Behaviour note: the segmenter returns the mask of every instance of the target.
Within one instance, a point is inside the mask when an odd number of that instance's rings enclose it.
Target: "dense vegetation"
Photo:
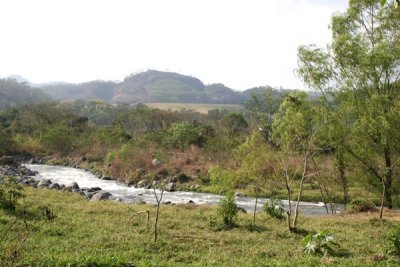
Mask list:
[[[23,105],[0,112],[0,155],[22,155],[47,159],[48,163],[78,165],[132,184],[157,180],[161,186],[172,177],[176,177],[179,189],[209,191],[228,195],[215,210],[203,207],[181,206],[165,208],[160,221],[160,240],[155,243],[149,241],[149,228],[137,217],[130,219],[128,209],[138,212],[149,207],[137,205],[91,204],[62,192],[72,203],[67,209],[64,203],[52,204],[52,193],[27,191],[26,200],[33,204],[19,207],[13,199],[14,211],[6,210],[0,225],[15,227],[15,237],[7,235],[6,246],[12,248],[21,237],[23,246],[33,247],[32,252],[11,249],[1,260],[6,262],[14,258],[14,250],[27,255],[16,259],[22,263],[45,262],[49,265],[78,261],[88,263],[105,261],[105,265],[133,260],[137,263],[178,264],[267,265],[290,261],[294,264],[326,264],[331,263],[366,264],[398,262],[399,241],[396,225],[400,217],[389,209],[400,206],[400,166],[400,42],[399,27],[400,13],[390,5],[381,7],[380,1],[352,0],[347,12],[332,17],[333,41],[326,50],[312,46],[300,46],[298,51],[299,65],[298,74],[310,88],[320,91],[317,97],[298,91],[278,91],[270,88],[256,89],[247,102],[247,112],[233,112],[217,109],[202,113],[191,110],[174,111],[151,108],[142,104],[111,104],[101,101],[73,101]],[[344,203],[350,212],[373,212],[366,215],[344,215],[310,219],[300,216],[299,200],[322,201],[328,214],[336,212],[335,203]],[[236,191],[257,197],[266,196],[273,199],[263,207],[267,216],[257,221],[256,217],[238,213],[232,193]],[[177,76],[170,81],[171,86],[185,95],[202,98],[195,92],[203,86],[198,79]],[[53,207],[56,217],[45,223],[34,215],[41,205]],[[151,90],[156,96],[160,88],[154,73],[147,73]],[[77,253],[74,249],[79,236],[94,244]],[[284,213],[278,199],[291,199],[289,209]],[[2,196],[9,196],[8,187],[19,193],[21,188],[8,186],[3,182]],[[51,245],[53,249],[40,254],[29,242],[41,248]],[[98,227],[94,228],[92,215],[101,217]],[[30,227],[40,233],[17,234]],[[126,80],[143,86],[134,75]],[[227,90],[220,85],[214,85],[215,92]],[[381,207],[379,214],[373,213],[376,205]],[[304,236],[306,245],[298,249]],[[54,245],[62,241],[66,248]],[[111,243],[97,245],[105,239]],[[303,248],[308,255],[303,258]],[[191,241],[182,244],[181,239]]]

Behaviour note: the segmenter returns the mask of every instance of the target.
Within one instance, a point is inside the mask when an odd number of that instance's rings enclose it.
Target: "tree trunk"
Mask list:
[[[256,214],[258,199],[258,188],[256,185],[255,192],[255,204],[253,214],[253,222],[255,225],[256,218]]]
[[[291,189],[289,185],[289,180],[287,167],[286,166],[284,170],[285,174],[285,185],[287,190],[288,198],[288,205],[289,207],[287,213],[286,211],[287,217],[287,221],[288,231],[291,232],[292,232],[291,221]]]
[[[338,168],[339,172],[339,176],[341,183],[343,192],[343,196],[344,208],[346,211],[346,207],[349,199],[348,194],[348,183],[345,174],[346,167],[345,166],[343,157],[342,153],[339,152],[339,153],[336,158],[337,158]]]
[[[305,157],[304,155],[303,171],[301,180],[300,185],[299,191],[295,208],[295,212],[294,216],[293,227],[291,227],[295,229],[296,227],[298,216],[298,212],[299,204],[301,197],[302,194],[304,181],[306,177],[306,174],[308,162],[308,153],[306,153]]]
[[[385,167],[386,167],[384,183],[385,196],[386,204],[389,209],[393,209],[392,198],[392,179],[393,174],[391,160],[391,152],[390,147],[386,146],[384,150],[385,160]]]

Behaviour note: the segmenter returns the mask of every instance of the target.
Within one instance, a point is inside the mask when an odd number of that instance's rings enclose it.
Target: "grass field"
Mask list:
[[[375,265],[387,265],[399,263],[396,259],[384,258],[383,248],[386,234],[391,227],[400,221],[400,214],[391,212],[385,212],[386,220],[381,224],[377,219],[379,214],[373,213],[300,218],[299,226],[302,230],[301,234],[288,233],[284,221],[270,218],[263,214],[258,215],[256,225],[252,224],[252,215],[240,213],[236,227],[230,230],[215,231],[209,222],[215,214],[215,208],[206,206],[178,205],[162,205],[159,226],[159,239],[157,243],[153,243],[153,228],[146,225],[145,214],[137,214],[141,211],[150,210],[152,226],[156,207],[142,204],[122,204],[109,201],[92,203],[75,194],[65,192],[26,188],[25,204],[27,207],[26,224],[19,218],[0,211],[0,232],[3,237],[0,242],[0,258],[4,266],[163,266],[295,266],[336,265],[358,266]],[[316,256],[304,254],[302,241],[305,233],[321,231],[326,230],[334,235],[334,240],[341,245],[341,254],[336,256]],[[54,220],[46,220],[41,211],[47,206],[55,215]]]
[[[228,104],[206,104],[184,103],[146,103],[146,105],[152,108],[157,108],[165,110],[168,110],[179,111],[183,109],[187,110],[191,110],[206,114],[209,110],[218,109],[223,110],[225,109],[230,112],[242,112],[246,110],[242,105]]]

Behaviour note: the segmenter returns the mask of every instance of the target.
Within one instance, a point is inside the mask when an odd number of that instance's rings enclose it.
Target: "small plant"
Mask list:
[[[283,204],[280,200],[275,200],[271,199],[263,204],[263,211],[271,217],[273,218],[282,219],[284,216],[285,212]]]
[[[400,223],[393,228],[391,229],[386,237],[385,242],[385,253],[391,256],[400,256]]]
[[[224,199],[221,199],[218,205],[217,213],[218,217],[222,218],[222,219],[224,226],[229,228],[233,227],[237,216],[238,210],[238,208],[235,202],[233,193],[230,193],[226,195]]]
[[[304,244],[305,242],[304,252],[308,254],[321,255],[331,255],[331,256],[335,254],[335,250],[334,247],[340,247],[339,244],[335,243],[333,240],[333,236],[329,233],[326,231],[321,231],[321,232],[314,234],[308,234],[303,240]]]
[[[372,211],[376,210],[376,206],[371,202],[363,198],[362,198],[356,197],[358,198],[354,198],[349,204],[349,207],[351,212],[365,212]]]
[[[14,211],[16,208],[18,199],[22,197],[23,195],[23,190],[21,186],[17,183],[15,178],[13,177],[4,177],[0,179],[0,209],[2,209],[6,211]]]

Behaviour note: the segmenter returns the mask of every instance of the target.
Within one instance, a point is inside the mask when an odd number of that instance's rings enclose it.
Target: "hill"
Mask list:
[[[97,99],[112,103],[187,103],[242,104],[246,98],[244,94],[227,87],[222,84],[218,84],[204,85],[203,82],[196,78],[172,72],[165,72],[153,70],[149,70],[141,73],[130,75],[121,83],[106,81],[94,81],[78,84],[65,83],[45,85],[40,88],[56,100],[92,100]]]
[[[50,96],[38,89],[30,87],[26,82],[19,83],[16,79],[12,79],[6,78],[8,79],[0,79],[0,110],[2,110],[16,106],[22,104],[32,103],[36,103],[51,100]]]

